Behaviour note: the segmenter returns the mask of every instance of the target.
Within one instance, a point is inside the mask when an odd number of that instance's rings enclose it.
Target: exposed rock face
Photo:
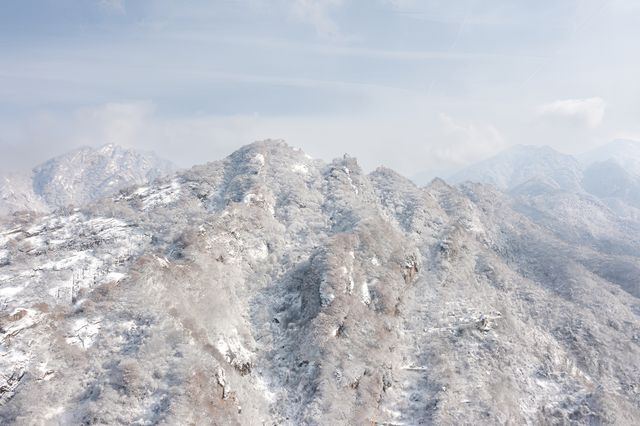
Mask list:
[[[0,177],[0,215],[23,211],[45,212],[70,205],[81,206],[105,196],[115,194],[121,189],[131,186],[144,184],[173,172],[175,168],[171,163],[158,157],[154,154],[135,151],[110,144],[97,149],[86,147],[50,160],[34,168],[31,173],[12,173]]]
[[[506,195],[489,186],[468,183],[455,188],[438,179],[422,189],[387,168],[365,175],[352,157],[323,164],[276,140],[251,144],[222,161],[206,164],[142,187],[132,188],[79,210],[34,219],[15,217],[0,231],[0,248],[10,261],[0,267],[1,343],[0,419],[2,423],[283,424],[633,424],[640,416],[640,236],[638,222],[623,220],[588,194],[567,191]]]

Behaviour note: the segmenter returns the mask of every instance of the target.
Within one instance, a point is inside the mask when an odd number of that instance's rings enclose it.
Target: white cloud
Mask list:
[[[112,13],[122,14],[126,14],[125,0],[98,0],[99,6],[105,10]]]
[[[291,12],[294,17],[313,26],[316,31],[320,36],[328,38],[337,38],[341,35],[338,25],[332,17],[331,12],[343,4],[343,0],[293,0]]]
[[[144,129],[147,121],[153,115],[155,108],[153,104],[146,102],[135,102],[131,103],[108,103],[99,107],[79,109],[73,118],[75,130],[74,140],[75,144],[101,144],[114,143],[127,146],[134,146]]]
[[[153,104],[145,102],[124,102],[122,103],[108,103],[100,106],[81,108],[69,113],[59,113],[47,111],[38,113],[16,126],[12,126],[7,123],[0,123],[0,133],[12,135],[3,148],[8,155],[0,160],[0,168],[17,168],[30,167],[40,162],[81,146],[99,146],[109,143],[115,143],[123,146],[138,147],[151,140],[149,132],[155,109]]]
[[[596,128],[601,124],[605,113],[606,103],[602,98],[596,97],[591,98],[559,100],[543,105],[539,109],[541,116],[550,117],[556,119],[568,120],[570,122],[582,124],[590,128]]]
[[[383,4],[386,4],[399,11],[414,10],[418,8],[421,5],[419,0],[381,0]]]
[[[445,165],[449,168],[454,168],[469,164],[494,153],[506,147],[506,144],[500,131],[493,124],[475,123],[463,123],[446,114],[440,114],[441,134],[442,139],[440,143],[434,145],[430,151],[433,156],[432,163],[437,164]]]
[[[500,132],[490,124],[461,122],[447,115],[430,114],[405,97],[394,101],[410,106],[407,112],[391,115],[384,111],[343,116],[263,115],[256,114],[228,115],[197,114],[186,116],[164,116],[149,102],[118,102],[80,109],[70,113],[44,113],[30,119],[15,138],[20,143],[13,151],[9,150],[7,158],[25,158],[29,166],[80,146],[100,146],[110,142],[145,150],[152,150],[184,167],[220,159],[242,146],[256,140],[283,138],[291,145],[300,147],[313,156],[329,160],[345,153],[356,156],[367,171],[379,165],[388,166],[409,177],[425,171],[428,178],[436,175],[445,176],[461,166],[492,154],[502,148],[504,143]],[[393,108],[394,97],[384,96],[385,105]]]

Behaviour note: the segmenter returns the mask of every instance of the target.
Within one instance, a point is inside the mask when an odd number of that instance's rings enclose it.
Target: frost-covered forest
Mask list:
[[[455,186],[437,178],[423,188],[385,167],[365,174],[354,157],[345,156],[325,164],[280,141],[265,141],[246,146],[226,158],[144,183],[136,182],[96,200],[69,200],[75,204],[51,212],[19,211],[5,217],[0,228],[0,424],[192,424],[245,425],[590,424],[637,424],[640,418],[640,221],[636,175],[618,163],[583,164],[550,151],[519,148],[458,175]],[[602,176],[616,178],[608,187]]]

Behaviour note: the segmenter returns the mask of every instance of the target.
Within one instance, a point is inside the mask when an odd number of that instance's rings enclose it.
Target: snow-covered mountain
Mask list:
[[[109,144],[96,149],[85,147],[52,159],[34,168],[31,172],[7,174],[2,177],[0,188],[0,215],[25,210],[41,212],[70,205],[79,206],[95,200],[106,195],[114,194],[121,189],[133,185],[138,185],[149,182],[158,177],[169,174],[176,169],[171,163],[158,157],[153,153],[141,152]]]
[[[614,159],[609,159],[605,161],[595,162],[589,165],[584,171],[583,184],[586,191],[602,199],[619,199],[632,206],[640,208],[640,174],[635,174],[631,172]]]
[[[538,189],[542,187],[549,189],[556,189],[572,191],[579,191],[581,187],[581,165],[573,156],[563,154],[547,146],[531,146],[517,145],[506,150],[491,158],[466,168],[450,177],[450,182],[457,183],[466,181],[479,182],[490,184],[502,190],[512,190],[522,185],[529,186],[534,186]]]
[[[596,198],[583,192],[543,191],[532,194],[507,194],[487,185],[467,183],[454,187],[439,179],[422,189],[386,167],[365,175],[354,158],[346,157],[324,164],[277,140],[245,146],[227,158],[109,196],[74,211],[68,209],[37,218],[15,216],[0,228],[0,422],[4,424],[315,424],[324,425],[369,424],[635,424],[640,416],[640,222],[620,218]],[[562,167],[573,171],[573,161],[560,161]]]
[[[622,216],[640,218],[640,142],[625,140],[616,140],[616,141],[584,154],[579,157],[584,166],[583,185],[586,191],[600,198],[612,209]]]
[[[618,139],[587,152],[578,156],[578,158],[585,168],[594,163],[606,161],[610,161],[617,164],[628,173],[632,175],[640,176],[640,142],[631,140]]]
[[[466,181],[486,183],[517,196],[529,197],[543,194],[550,195],[557,191],[578,194],[588,194],[605,204],[618,215],[633,220],[640,220],[640,143],[627,140],[617,140],[575,158],[558,152],[549,147],[517,146],[507,150],[489,159],[468,167],[453,176],[450,181],[459,183]]]
[[[49,208],[41,197],[36,194],[33,188],[33,182],[29,173],[12,172],[0,175],[0,217],[4,215],[20,211],[33,211],[46,212]]]

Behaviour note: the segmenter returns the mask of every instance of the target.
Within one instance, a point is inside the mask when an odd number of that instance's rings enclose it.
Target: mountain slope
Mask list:
[[[39,211],[44,212],[48,210],[46,203],[34,192],[32,179],[25,173],[13,172],[15,173],[7,173],[0,175],[0,217],[12,214],[19,211]]]
[[[139,185],[173,172],[175,168],[171,163],[158,157],[155,154],[135,151],[110,144],[97,149],[85,147],[52,159],[34,168],[31,173],[5,175],[0,188],[0,215],[23,210],[42,212],[70,205],[83,205],[106,195],[114,194],[121,189],[133,185]]]
[[[350,156],[324,164],[276,140],[247,145],[227,158],[102,199],[80,210],[32,219],[15,218],[0,232],[0,288],[2,316],[0,414],[3,423],[284,424],[632,424],[639,416],[640,316],[640,233],[589,197],[560,192],[529,197],[503,194],[486,185],[466,184],[457,188],[437,179],[423,189],[389,169],[381,168],[367,176]],[[591,209],[582,216],[570,210],[577,201]]]
[[[586,191],[602,199],[616,199],[621,200],[633,207],[640,208],[640,174],[634,174],[627,170],[616,161],[611,159],[605,161],[595,162],[585,169],[583,180],[583,185]]]
[[[616,140],[599,148],[582,155],[580,159],[584,165],[583,185],[586,191],[596,196],[602,200],[619,215],[637,220],[640,216],[640,142],[625,140]]]
[[[461,183],[467,181],[488,183],[521,199],[528,197],[546,199],[554,198],[556,192],[572,193],[574,197],[581,198],[588,194],[591,198],[590,203],[603,203],[620,217],[637,222],[640,218],[640,142],[617,140],[589,152],[578,157],[580,161],[570,156],[561,154],[548,147],[529,147],[517,146],[503,152],[494,157],[466,168],[452,177],[452,182]],[[585,216],[575,212],[579,218]]]
[[[34,190],[47,204],[58,207],[74,204],[81,205],[128,186],[142,184],[172,172],[174,168],[169,162],[161,159],[152,153],[145,153],[122,148],[116,145],[110,144],[97,149],[89,148],[82,148],[65,155],[50,160],[34,168],[33,175],[33,184]]]
[[[587,167],[597,162],[610,161],[617,163],[624,170],[633,175],[640,176],[640,142],[630,140],[618,139],[583,154],[578,157],[582,164]]]
[[[480,182],[490,184],[502,190],[510,190],[522,185],[529,185],[533,182],[552,190],[580,191],[581,169],[579,162],[569,155],[562,154],[546,146],[529,146],[517,145],[502,152],[491,158],[471,166],[457,173],[450,178],[453,183],[460,183],[466,181]]]

